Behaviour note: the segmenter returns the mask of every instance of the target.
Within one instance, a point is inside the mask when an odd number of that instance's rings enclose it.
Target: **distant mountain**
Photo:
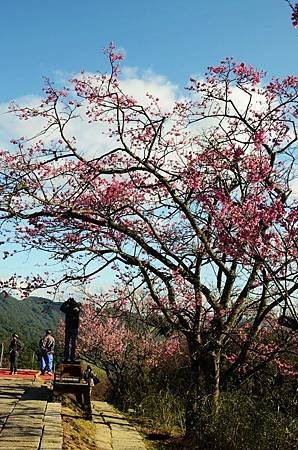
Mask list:
[[[23,300],[19,300],[2,292],[0,296],[0,363],[2,353],[2,367],[9,367],[8,354],[8,346],[12,333],[17,333],[23,345],[23,348],[20,354],[19,361],[19,367],[35,369],[39,368],[37,353],[40,337],[44,335],[46,329],[52,329],[55,337],[57,327],[60,319],[65,317],[60,311],[60,303],[56,303],[46,298],[38,297],[30,297]],[[56,340],[54,360],[61,361],[61,344]]]
[[[60,311],[60,303],[56,303],[46,298],[38,297],[29,297],[23,300],[19,300],[4,293],[0,293],[0,341],[11,336],[12,333],[17,333],[22,341],[33,342],[38,342],[39,338],[44,334],[46,329],[51,329],[55,332],[59,322],[59,319],[64,317]]]

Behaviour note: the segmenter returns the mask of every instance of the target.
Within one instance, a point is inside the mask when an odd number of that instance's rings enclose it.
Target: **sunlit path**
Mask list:
[[[52,387],[51,376],[39,377],[38,372],[27,370],[19,370],[17,376],[10,375],[8,370],[0,369],[0,449],[13,450],[63,450],[63,432],[61,414],[61,404],[50,402]],[[102,450],[145,450],[145,445],[141,436],[129,422],[109,404],[105,402],[92,401],[93,418],[96,428],[95,440],[97,447]]]
[[[93,416],[93,420],[96,425],[96,443],[98,448],[106,450],[145,450],[146,448],[141,436],[131,424],[126,420],[124,416],[117,412],[112,406],[105,402],[96,401],[92,402]]]
[[[41,384],[36,378],[36,373],[31,373],[34,371],[24,371],[20,370],[18,375],[13,377],[7,376],[1,370],[0,387],[0,449],[15,450],[44,450],[48,449],[57,450],[62,450],[63,433],[61,419],[61,405],[58,403],[47,403],[50,397],[51,391],[50,387],[47,382]]]

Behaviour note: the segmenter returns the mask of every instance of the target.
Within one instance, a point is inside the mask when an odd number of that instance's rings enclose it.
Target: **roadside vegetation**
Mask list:
[[[119,386],[109,381],[112,376],[113,365],[118,367],[115,359],[110,358],[109,377],[101,374],[101,383],[94,388],[94,398],[111,402],[126,414],[128,418],[146,437],[148,444],[159,450],[181,450],[185,449],[212,450],[272,450],[289,450],[295,448],[298,429],[297,411],[298,399],[296,376],[274,363],[268,365],[241,383],[240,379],[231,380],[222,392],[218,416],[210,415],[210,395],[205,391],[202,382],[200,419],[203,432],[194,439],[185,439],[185,426],[187,411],[187,396],[190,365],[185,349],[181,348],[172,355],[164,355],[153,368],[145,359],[136,361],[128,357],[122,365],[122,377],[118,377]],[[297,354],[293,351],[294,347],[289,346],[286,356],[292,367],[297,367]],[[100,364],[100,356],[97,352],[97,363]],[[108,354],[101,354],[105,361]],[[92,352],[89,356],[92,360]]]

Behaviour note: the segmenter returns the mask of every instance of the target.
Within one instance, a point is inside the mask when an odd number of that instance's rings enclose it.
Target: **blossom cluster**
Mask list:
[[[175,336],[165,339],[158,338],[152,333],[145,331],[145,328],[139,331],[126,325],[124,318],[111,316],[106,312],[99,313],[98,308],[93,304],[87,303],[83,305],[81,317],[79,339],[79,351],[89,357],[96,354],[97,362],[103,365],[107,363],[121,365],[127,360],[131,362],[136,361],[141,361],[151,367],[155,367],[171,357],[180,350],[180,340]]]
[[[297,3],[293,6],[292,10],[293,9],[291,18],[292,20],[292,24],[294,28],[298,28],[298,3]]]

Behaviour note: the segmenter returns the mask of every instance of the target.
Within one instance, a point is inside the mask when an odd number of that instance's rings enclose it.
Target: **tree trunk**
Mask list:
[[[190,379],[189,388],[187,393],[186,412],[186,438],[192,439],[199,434],[200,426],[200,417],[202,396],[202,392],[200,392],[200,385],[199,381],[200,377],[200,368],[196,358],[191,358]]]
[[[219,412],[220,402],[220,365],[221,355],[220,351],[215,351],[213,354],[214,373],[213,376],[212,397],[212,412],[213,418],[217,416]]]
[[[187,393],[186,416],[186,437],[191,440],[196,439],[203,435],[204,435],[206,411],[208,410],[208,398],[206,394],[204,373],[202,369],[202,364],[201,345],[198,341],[198,337],[193,335],[192,335],[188,337],[188,343],[190,359],[190,375],[189,388]]]
[[[187,398],[186,413],[186,438],[199,440],[204,439],[204,436],[210,435],[210,424],[214,418],[218,415],[220,404],[220,364],[221,354],[219,349],[209,349],[202,352],[201,346],[196,339],[188,339],[190,359],[190,380]]]

